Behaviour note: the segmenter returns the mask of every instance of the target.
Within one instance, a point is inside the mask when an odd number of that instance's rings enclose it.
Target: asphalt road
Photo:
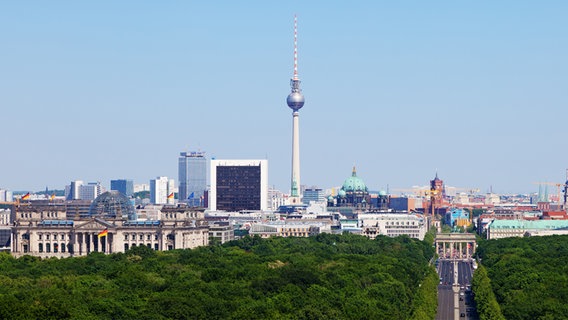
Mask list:
[[[437,268],[440,279],[440,283],[438,286],[438,309],[436,319],[442,320],[459,319],[478,319],[470,287],[473,274],[473,269],[470,261],[439,260]],[[459,310],[456,310],[456,303]]]

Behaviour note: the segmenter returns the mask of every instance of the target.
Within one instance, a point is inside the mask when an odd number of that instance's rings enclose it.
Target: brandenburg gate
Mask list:
[[[436,235],[435,241],[436,251],[440,259],[461,259],[463,260],[472,258],[476,247],[476,239],[475,234],[461,233],[440,233]]]

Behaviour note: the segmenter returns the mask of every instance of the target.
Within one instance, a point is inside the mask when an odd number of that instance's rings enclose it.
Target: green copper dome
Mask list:
[[[367,192],[368,190],[365,184],[361,178],[357,177],[355,167],[353,167],[353,169],[352,176],[345,180],[341,189],[345,191],[346,192],[359,192],[357,191]]]

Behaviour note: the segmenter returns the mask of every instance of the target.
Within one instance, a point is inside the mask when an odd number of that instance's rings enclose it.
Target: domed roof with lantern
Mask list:
[[[346,192],[368,192],[368,189],[362,179],[357,176],[355,165],[352,172],[352,176],[346,179],[343,184],[341,190],[345,191]]]

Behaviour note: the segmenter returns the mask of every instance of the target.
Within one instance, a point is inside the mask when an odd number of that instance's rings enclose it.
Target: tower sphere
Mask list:
[[[292,110],[297,111],[303,107],[305,100],[303,95],[299,92],[293,92],[288,95],[287,100],[287,104]]]

